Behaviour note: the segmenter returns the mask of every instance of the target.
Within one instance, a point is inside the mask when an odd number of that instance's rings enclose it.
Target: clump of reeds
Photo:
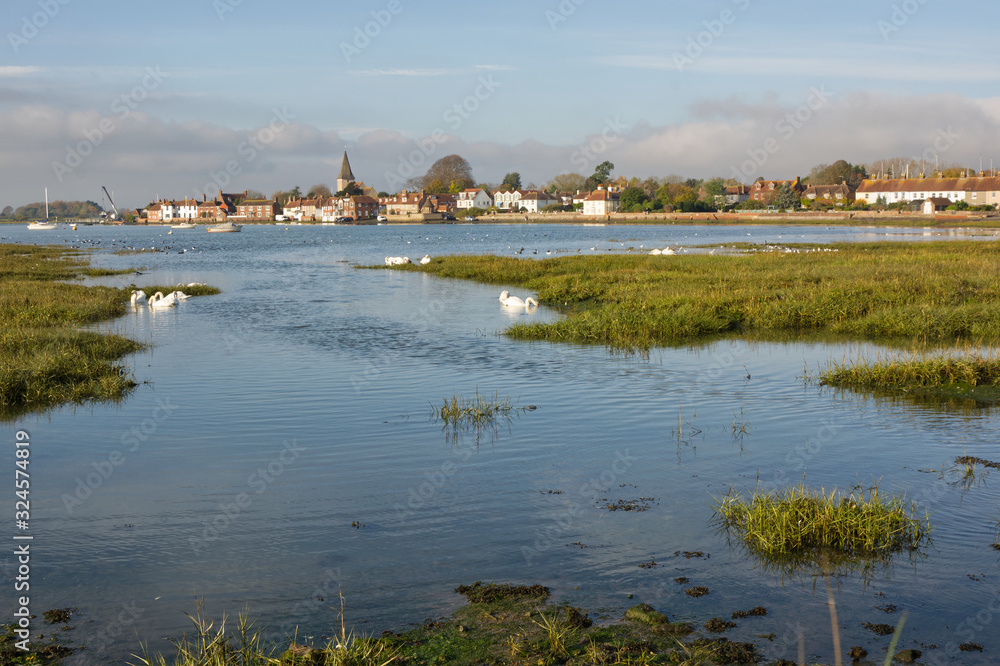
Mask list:
[[[239,615],[235,636],[227,633],[225,614],[217,627],[206,615],[203,602],[199,602],[195,616],[188,615],[195,627],[194,636],[185,635],[172,643],[178,652],[170,663],[162,654],[150,655],[146,646],[142,644],[142,655],[132,655],[138,659],[138,663],[147,666],[166,666],[171,663],[175,666],[264,666],[279,663],[272,656],[276,650],[266,648],[263,642],[261,629],[244,612]]]
[[[502,419],[509,420],[517,409],[524,410],[529,408],[516,406],[510,397],[500,398],[496,392],[492,395],[480,395],[477,389],[473,396],[462,396],[455,394],[450,398],[446,398],[443,404],[437,411],[438,418],[453,427],[469,427],[486,428],[495,426]]]
[[[987,355],[973,354],[957,356],[945,355],[921,356],[916,355],[904,358],[871,361],[862,358],[853,363],[837,363],[820,374],[821,383],[827,385],[875,389],[887,389],[917,387],[939,387],[951,384],[960,384],[972,387],[981,386],[995,386],[1000,384],[1000,357],[994,353]]]
[[[916,548],[930,533],[928,518],[919,518],[917,505],[900,497],[881,495],[876,484],[868,488],[855,487],[848,493],[811,491],[800,485],[767,493],[754,493],[748,498],[732,490],[716,502],[713,508],[726,530],[737,535],[751,551],[769,556],[791,555],[812,549],[831,549],[851,555],[876,556]]]

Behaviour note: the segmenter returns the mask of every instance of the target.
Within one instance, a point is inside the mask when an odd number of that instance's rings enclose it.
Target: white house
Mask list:
[[[199,202],[194,199],[186,199],[180,202],[172,202],[176,208],[176,217],[183,219],[198,219]]]
[[[613,192],[603,189],[597,189],[583,200],[583,215],[606,215],[620,211],[620,197],[617,192]]]
[[[495,206],[501,210],[517,210],[520,206],[520,199],[526,193],[517,189],[513,191],[499,191],[494,194],[494,198]]]
[[[881,198],[888,204],[900,202],[923,201],[930,199],[948,199],[953,202],[966,201],[970,206],[993,205],[1000,203],[1000,178],[985,176],[974,176],[965,178],[913,178],[865,180],[858,188],[856,198],[873,205]]]
[[[479,187],[474,189],[467,189],[457,194],[456,207],[459,209],[466,209],[474,207],[485,210],[493,206],[493,200],[489,193]]]
[[[560,203],[558,199],[544,191],[530,191],[523,194],[519,201],[519,206],[529,213],[539,213],[543,208]]]

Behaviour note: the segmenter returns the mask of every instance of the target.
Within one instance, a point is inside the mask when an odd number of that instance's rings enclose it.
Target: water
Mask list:
[[[999,649],[995,485],[989,477],[966,489],[946,470],[959,454],[997,460],[998,419],[994,409],[957,411],[824,389],[803,380],[804,370],[880,349],[869,344],[720,342],[629,356],[594,347],[514,342],[498,334],[514,320],[553,320],[561,315],[543,306],[529,314],[505,312],[496,299],[502,287],[354,267],[397,255],[514,252],[533,257],[742,242],[920,241],[945,237],[995,239],[993,232],[932,232],[919,229],[646,226],[449,226],[247,227],[239,235],[134,227],[84,227],[47,232],[1,227],[2,242],[52,242],[99,247],[94,263],[114,267],[139,266],[144,274],[100,280],[110,284],[208,282],[225,290],[162,312],[144,308],[100,327],[154,343],[128,361],[141,385],[124,404],[62,408],[2,425],[4,467],[13,469],[14,431],[24,428],[31,435],[31,610],[40,617],[48,608],[76,606],[72,642],[90,647],[71,663],[122,663],[142,640],[158,651],[185,630],[200,598],[213,617],[246,609],[278,636],[295,626],[315,643],[339,626],[339,589],[345,597],[347,625],[375,633],[447,614],[463,601],[452,589],[479,580],[538,583],[605,620],[618,619],[626,607],[645,600],[675,619],[697,623],[763,604],[769,616],[742,620],[725,636],[738,641],[774,633],[762,646],[769,657],[797,658],[797,626],[807,635],[807,654],[829,660],[832,652],[823,578],[777,575],[729,544],[713,527],[710,503],[728,489],[805,480],[810,486],[843,489],[877,480],[883,491],[904,492],[932,514],[933,545],[868,582],[849,574],[833,580],[844,646],[862,644],[878,659],[888,641],[861,628],[862,622],[895,624],[900,616],[876,609],[889,603],[909,613],[902,647],[937,644],[924,655],[958,663],[987,663]],[[430,415],[448,397],[478,392],[536,406],[490,432],[455,437]],[[643,498],[644,512],[606,511],[607,502]],[[108,251],[122,246],[172,248],[169,252],[123,256]],[[17,562],[10,552],[0,560],[10,590]],[[967,639],[986,646],[983,655],[956,650]],[[696,600],[682,591],[695,584],[712,593]],[[0,607],[11,618],[15,595],[8,593]]]

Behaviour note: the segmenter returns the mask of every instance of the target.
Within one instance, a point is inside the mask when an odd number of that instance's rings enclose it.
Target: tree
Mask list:
[[[307,194],[307,198],[328,198],[332,196],[331,188],[324,184],[317,184],[310,188]]]
[[[340,198],[345,197],[356,196],[364,194],[364,191],[355,182],[351,181],[346,185],[344,189],[331,196]]]
[[[261,192],[256,190],[247,190],[246,192],[245,199],[252,200],[264,200],[266,199],[265,195]]]
[[[429,189],[429,185],[435,181],[440,181],[442,185],[441,192],[447,192],[453,183],[457,182],[461,190],[471,188],[475,182],[472,173],[472,168],[468,161],[458,155],[453,154],[444,157],[436,161],[429,169],[425,175],[417,179],[413,179],[413,184],[417,185],[422,189]]]
[[[706,180],[703,185],[706,193],[709,197],[721,196],[725,194],[726,188],[725,181],[720,177],[719,177]]]
[[[569,173],[556,176],[548,183],[545,189],[550,192],[576,192],[585,188],[586,177],[576,173]]]
[[[592,177],[597,183],[602,184],[607,183],[610,178],[610,174],[615,168],[613,163],[609,161],[604,161],[596,168]]]
[[[810,185],[838,185],[844,182],[856,189],[868,175],[864,165],[855,166],[844,160],[839,160],[831,165],[820,164],[813,168],[807,178]]]
[[[522,186],[521,176],[520,176],[519,172],[510,172],[505,175],[500,187],[505,191],[512,191],[520,190]]]
[[[635,206],[640,206],[646,202],[648,198],[643,190],[638,187],[632,186],[623,190],[620,196],[620,201],[622,208],[629,211],[633,210]]]
[[[7,205],[0,214],[0,217],[8,218],[12,216],[14,211],[13,206]]]
[[[784,182],[778,189],[774,198],[774,204],[781,210],[794,209],[799,207],[801,203],[798,193],[794,191]]]

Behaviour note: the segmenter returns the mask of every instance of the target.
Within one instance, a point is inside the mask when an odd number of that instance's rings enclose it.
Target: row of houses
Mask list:
[[[145,209],[147,222],[202,221],[265,221],[270,220],[331,221],[348,216],[358,220],[375,218],[379,212],[378,200],[368,195],[303,199],[292,200],[283,205],[274,200],[249,199],[246,191],[240,194],[218,192],[217,197],[209,201],[205,196],[201,202],[195,199],[173,200],[158,200]]]

